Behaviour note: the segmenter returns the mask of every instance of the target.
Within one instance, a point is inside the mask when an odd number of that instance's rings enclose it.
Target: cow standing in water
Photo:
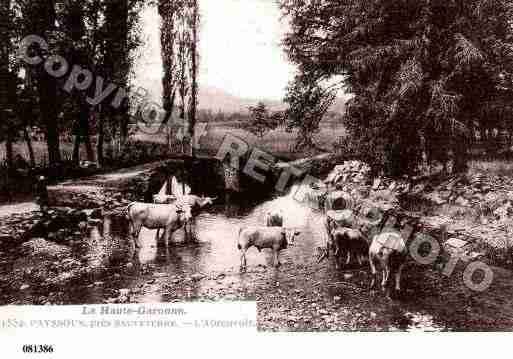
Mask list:
[[[174,232],[184,226],[192,216],[190,207],[176,204],[159,204],[134,202],[127,205],[127,217],[129,221],[129,232],[136,249],[141,247],[139,236],[142,227],[159,230],[164,229],[163,238],[167,247],[171,236]],[[157,241],[159,238],[159,231],[157,231]]]
[[[296,237],[300,235],[299,231],[288,229],[281,227],[243,227],[239,229],[237,247],[241,253],[241,271],[245,270],[247,266],[246,257],[246,253],[248,249],[254,246],[260,251],[265,248],[271,249],[273,253],[273,263],[274,267],[278,267],[280,264],[278,257],[280,251],[287,248],[290,243],[291,246],[294,242]]]

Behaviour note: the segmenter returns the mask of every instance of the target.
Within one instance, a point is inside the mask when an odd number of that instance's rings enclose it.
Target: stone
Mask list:
[[[466,241],[462,240],[458,238],[451,238],[447,240],[446,244],[454,248],[460,249],[467,245],[469,243]]]
[[[461,196],[456,199],[455,204],[460,206],[465,207],[469,206],[470,204],[469,200]]]
[[[191,277],[192,280],[197,282],[198,281],[202,280],[205,276],[201,274],[193,274]]]
[[[378,190],[380,186],[381,182],[381,179],[379,178],[375,178],[372,187],[373,190]]]

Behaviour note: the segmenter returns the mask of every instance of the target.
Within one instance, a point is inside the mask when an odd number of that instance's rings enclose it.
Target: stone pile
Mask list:
[[[399,198],[425,203],[429,209],[430,217],[423,216],[422,222],[430,228],[438,230],[444,225],[448,230],[447,243],[457,242],[472,243],[474,247],[484,245],[489,247],[500,248],[513,248],[513,243],[511,239],[513,235],[513,182],[510,178],[482,174],[451,176],[443,179],[432,177],[394,180],[386,177],[369,178],[370,168],[363,163],[356,161],[347,161],[333,169],[325,181],[332,188],[338,188],[352,194],[358,203],[369,206],[377,206],[385,209],[391,207],[400,208]]]
[[[360,185],[365,185],[368,181],[371,168],[366,164],[362,162],[358,161],[347,161],[342,164],[335,167],[324,182],[327,184],[334,185],[342,184],[345,185],[355,184]]]
[[[48,188],[49,200],[50,207],[70,207],[82,209],[107,208],[113,208],[121,206],[130,202],[124,198],[123,194],[117,191],[97,186],[69,186],[61,185],[59,186],[53,186]]]
[[[488,217],[492,220],[499,220],[504,221],[513,219],[513,184],[511,180],[503,177],[492,177],[483,175],[461,176],[450,177],[441,181],[431,178],[412,180],[406,178],[395,180],[385,177],[369,178],[370,170],[369,166],[359,161],[347,161],[335,167],[324,182],[330,186],[358,195],[363,199],[367,198],[381,202],[388,202],[392,204],[398,204],[398,195],[414,195],[418,198],[422,198],[433,207],[447,205],[476,210],[483,216]]]
[[[438,206],[445,205],[449,205],[475,209],[479,211],[480,215],[491,218],[493,220],[507,220],[513,218],[513,185],[507,179],[498,177],[491,177],[483,175],[475,175],[471,176],[461,176],[450,178],[431,188],[424,188],[424,192],[423,197]]]

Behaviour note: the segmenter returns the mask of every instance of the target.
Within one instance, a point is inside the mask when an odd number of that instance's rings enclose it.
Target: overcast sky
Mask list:
[[[288,62],[279,44],[286,29],[284,24],[280,23],[280,13],[275,0],[203,0],[200,2],[202,18],[200,45],[200,86],[214,87],[244,98],[282,99],[285,87],[293,75],[294,68]],[[162,65],[160,57],[159,20],[156,8],[145,10],[142,17],[146,45],[143,48],[135,70],[135,82],[151,90],[153,96],[160,96],[161,87]]]

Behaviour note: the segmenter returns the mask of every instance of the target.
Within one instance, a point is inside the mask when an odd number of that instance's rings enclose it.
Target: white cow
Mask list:
[[[257,248],[260,251],[265,248],[272,249],[273,253],[274,265],[277,268],[280,264],[278,257],[280,251],[287,248],[289,244],[293,244],[295,240],[295,237],[300,235],[299,231],[288,229],[281,227],[242,227],[239,231],[237,246],[241,253],[241,270],[246,269],[246,253],[249,248],[253,246]]]
[[[140,232],[142,227],[159,230],[163,228],[164,232],[163,237],[167,246],[172,233],[183,226],[192,216],[190,207],[182,205],[170,204],[159,204],[136,202],[132,202],[127,207],[127,217],[129,221],[129,228],[130,234],[137,248],[141,248],[139,237]],[[159,236],[159,231],[157,231],[157,239]]]

